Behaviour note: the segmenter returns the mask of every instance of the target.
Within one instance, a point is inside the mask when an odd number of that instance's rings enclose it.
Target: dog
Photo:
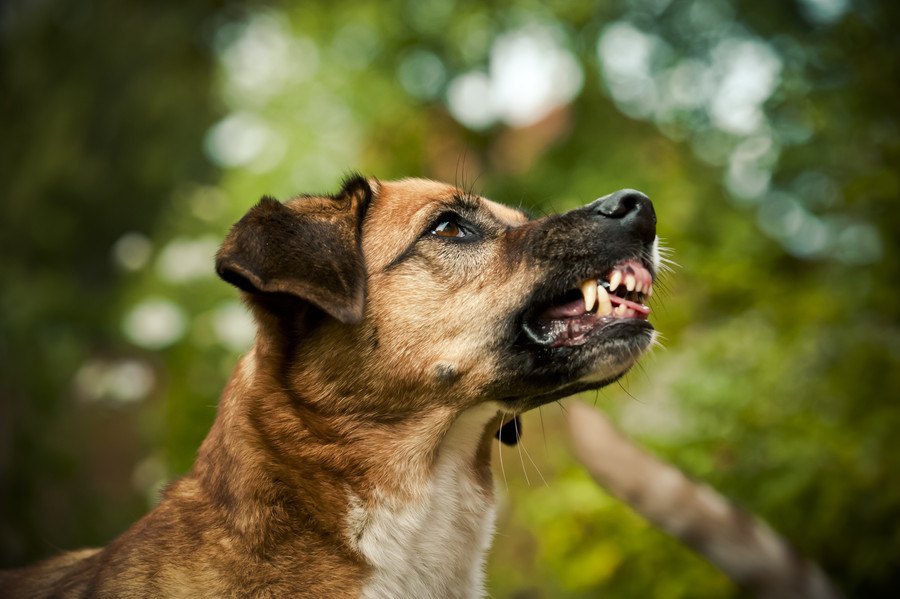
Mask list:
[[[143,598],[147,597],[472,598],[484,596],[483,563],[493,533],[494,507],[490,462],[495,435],[512,444],[518,439],[520,413],[578,392],[602,387],[620,378],[655,341],[646,306],[659,261],[654,206],[644,194],[624,189],[566,213],[538,219],[453,186],[419,178],[389,182],[353,175],[335,195],[301,195],[282,203],[266,196],[232,227],[216,257],[217,274],[240,290],[258,325],[256,343],[238,364],[221,397],[217,417],[189,473],[169,486],[158,506],[105,548],[71,552],[29,567],[0,573],[0,590],[5,597]]]

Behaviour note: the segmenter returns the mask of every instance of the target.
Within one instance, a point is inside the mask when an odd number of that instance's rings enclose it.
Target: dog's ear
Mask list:
[[[221,278],[253,296],[260,295],[286,294],[311,303],[343,323],[357,323],[363,318],[366,277],[361,249],[361,224],[372,194],[371,186],[363,177],[355,176],[346,180],[339,195],[324,197],[298,197],[284,204],[266,196],[233,226],[216,257],[216,270]]]
[[[509,446],[513,446],[517,444],[521,438],[522,430],[521,420],[518,414],[513,417],[513,418],[501,424],[495,435],[501,442]]]

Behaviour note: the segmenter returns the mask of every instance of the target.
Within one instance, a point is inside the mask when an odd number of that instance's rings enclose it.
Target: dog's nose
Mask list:
[[[644,194],[634,189],[623,189],[598,199],[588,205],[588,209],[593,213],[615,221],[621,226],[626,228],[645,242],[652,242],[656,234],[656,216],[651,200]]]

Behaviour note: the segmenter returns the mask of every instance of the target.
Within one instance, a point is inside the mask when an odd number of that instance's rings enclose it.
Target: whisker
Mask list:
[[[641,376],[646,380],[650,381],[650,376],[644,366],[641,362],[637,362],[636,365],[639,371]]]
[[[620,378],[620,380],[616,381],[618,385],[626,395],[627,395],[634,401],[638,403],[643,403],[639,400],[626,389],[622,383]]]
[[[661,266],[663,266],[670,269],[675,268],[682,268],[682,265],[669,257],[669,256],[665,255],[661,255],[660,258]]]
[[[504,482],[504,486],[507,492],[509,492],[509,488],[502,456],[503,454],[502,450],[503,448],[502,442],[498,433],[497,437],[498,447],[498,454],[501,471]],[[505,412],[501,412],[501,428],[503,421],[503,416],[505,416]]]
[[[467,155],[469,149],[467,145],[459,155],[458,154],[456,169],[456,182],[455,187],[463,190],[466,186],[466,173]]]
[[[545,486],[549,486],[549,485],[539,468],[530,455],[526,448],[522,442],[520,436],[520,440],[519,444],[527,457],[541,478]],[[517,437],[518,435],[518,426],[516,425]],[[526,478],[527,481],[527,475]]]
[[[518,423],[514,415],[513,418],[513,422],[517,440],[516,446],[518,451],[518,453],[524,476],[525,476],[526,483],[530,488],[530,480],[528,476],[523,457],[522,453],[523,444],[520,437],[518,427]]]
[[[539,406],[538,411],[539,409],[539,414],[541,425],[543,442],[545,451],[545,455],[549,456],[549,450],[547,442],[546,433],[545,429],[543,416],[542,409],[543,406]]]

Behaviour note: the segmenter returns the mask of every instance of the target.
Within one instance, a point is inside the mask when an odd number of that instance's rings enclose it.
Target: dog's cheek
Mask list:
[[[533,272],[499,256],[497,247],[484,247],[488,254],[477,260],[463,260],[464,252],[457,256],[419,256],[398,268],[369,275],[366,322],[377,329],[377,336],[370,342],[374,349],[373,359],[378,367],[404,386],[420,386],[428,390],[451,391],[463,401],[495,386],[499,378],[498,366],[501,355],[509,350],[515,337],[512,322],[534,280]]]

